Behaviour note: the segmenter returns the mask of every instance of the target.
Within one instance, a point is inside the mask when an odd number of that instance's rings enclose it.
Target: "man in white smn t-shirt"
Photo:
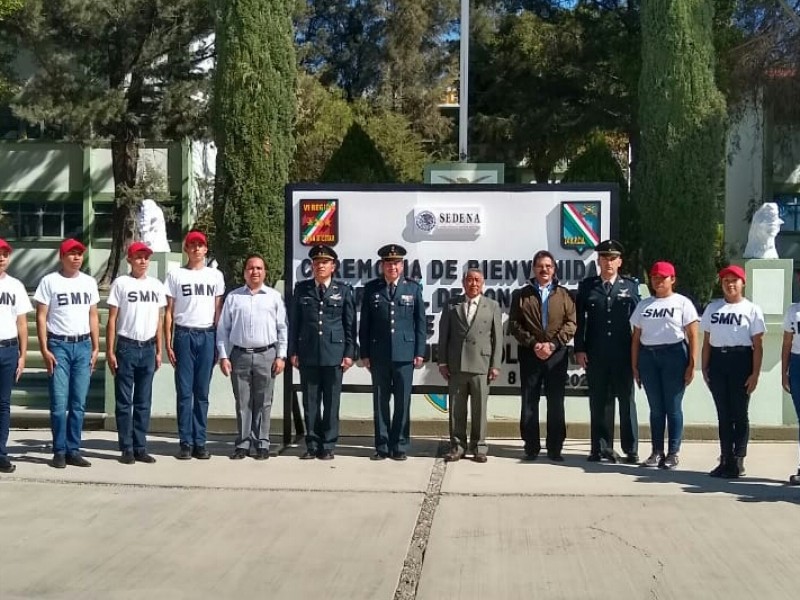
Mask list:
[[[50,408],[54,455],[51,465],[56,468],[64,468],[67,464],[89,468],[90,464],[80,453],[82,426],[91,373],[94,369],[99,350],[99,321],[97,307],[99,296],[96,280],[80,271],[86,247],[76,239],[65,239],[59,247],[60,269],[42,278],[34,295],[37,305],[36,314],[38,339],[49,377]]]
[[[6,240],[0,238],[0,473],[13,473],[17,468],[10,461],[7,454],[7,446],[10,424],[10,402],[12,386],[20,377],[24,369],[27,349],[27,321],[26,314],[33,310],[25,288],[19,280],[7,274],[12,249]]]
[[[109,313],[106,337],[108,366],[115,379],[115,413],[122,464],[131,464],[135,462],[154,463],[156,459],[146,452],[146,436],[149,425],[152,400],[152,385],[154,374],[161,364],[161,353],[163,308],[166,304],[166,290],[159,280],[147,275],[152,250],[143,242],[133,242],[128,249],[127,259],[131,269],[130,274],[118,277],[112,284],[108,297]]]
[[[207,240],[204,234],[198,231],[190,231],[184,241],[184,249],[188,257],[186,266],[172,270],[166,278],[167,301],[164,325],[165,343],[168,357],[175,370],[175,378],[177,401],[177,414],[180,448],[176,458],[182,460],[211,458],[206,446],[206,435],[209,387],[214,363],[216,325],[219,317],[225,286],[222,272],[206,266],[205,259],[208,251]]]

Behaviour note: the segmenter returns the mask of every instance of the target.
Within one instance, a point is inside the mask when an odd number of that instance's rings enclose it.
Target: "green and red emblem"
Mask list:
[[[333,199],[300,200],[300,241],[305,246],[310,246],[321,244],[332,246],[338,242],[338,199]]]

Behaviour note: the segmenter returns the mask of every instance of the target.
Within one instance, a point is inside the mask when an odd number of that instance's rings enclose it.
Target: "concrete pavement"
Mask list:
[[[415,439],[413,456],[405,463],[369,461],[371,439],[344,438],[334,461],[300,461],[301,448],[289,448],[265,462],[228,460],[233,438],[216,438],[208,446],[214,455],[210,461],[177,461],[172,457],[177,442],[167,435],[150,438],[157,464],[119,465],[114,432],[87,432],[85,448],[93,467],[56,470],[49,467],[48,430],[15,430],[8,445],[19,469],[12,475],[0,475],[0,598],[222,598],[250,595],[275,599],[302,597],[390,599],[491,598],[793,598],[800,571],[796,545],[800,534],[800,490],[783,483],[798,463],[797,443],[752,443],[746,479],[733,482],[714,480],[704,474],[715,464],[717,449],[713,443],[685,443],[680,469],[673,472],[586,462],[587,444],[571,440],[565,449],[566,463],[520,463],[521,446],[516,440],[491,441],[489,463],[482,465],[466,461],[445,465],[436,456],[444,446],[436,439]]]

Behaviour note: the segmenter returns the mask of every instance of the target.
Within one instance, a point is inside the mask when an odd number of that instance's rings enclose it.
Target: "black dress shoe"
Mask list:
[[[405,452],[398,451],[394,451],[390,456],[392,460],[399,461],[403,461],[407,460],[407,456]]]
[[[457,450],[452,450],[444,456],[444,462],[454,462],[458,461],[462,458],[462,454]]]
[[[0,457],[0,473],[4,473],[8,474],[12,473],[16,470],[16,466],[5,456]]]
[[[603,450],[601,454],[602,459],[606,460],[614,464],[620,463],[621,458],[617,452],[613,450]]]
[[[178,460],[190,460],[192,456],[192,450],[190,446],[185,444],[181,444],[179,451],[175,456]]]
[[[123,451],[118,461],[122,464],[130,465],[135,463],[134,455],[132,451]]]
[[[549,459],[554,462],[564,462],[564,459],[561,453],[559,452],[552,451],[548,451],[547,454]]]
[[[522,458],[523,461],[529,462],[536,461],[538,458],[539,452],[525,452]]]
[[[317,456],[321,460],[331,460],[335,459],[334,452],[330,450],[324,450]]]
[[[381,452],[375,452],[370,458],[371,460],[376,461],[380,461],[384,460],[389,456],[385,453]]]
[[[246,458],[248,454],[247,450],[243,448],[236,448],[229,458],[232,460],[240,460]]]
[[[77,451],[73,453],[67,454],[66,459],[66,463],[69,465],[79,467],[90,467],[91,463],[80,455]]]
[[[627,453],[624,462],[627,464],[631,464],[635,465],[639,463],[639,457],[637,453]]]
[[[253,456],[254,460],[267,460],[269,457],[269,450],[266,448],[259,448]]]
[[[488,459],[487,455],[483,454],[475,454],[473,457],[473,461],[481,464],[485,463],[489,460]]]
[[[207,450],[205,446],[195,446],[192,455],[195,459],[206,460],[210,459],[210,454]]]
[[[589,462],[600,462],[602,457],[601,457],[600,453],[590,453],[586,460]]]
[[[312,460],[317,458],[317,452],[309,450],[308,450],[299,458],[302,460]]]
[[[66,466],[66,458],[65,454],[60,453],[56,453],[53,457],[51,464],[52,467],[60,469],[64,469]]]
[[[145,451],[135,452],[134,457],[135,461],[148,464],[152,464],[156,462],[156,459]]]

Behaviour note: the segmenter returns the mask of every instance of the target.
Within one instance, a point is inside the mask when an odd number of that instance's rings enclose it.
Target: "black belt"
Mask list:
[[[727,346],[717,347],[713,346],[710,348],[714,351],[722,353],[738,353],[749,352],[753,350],[752,346]]]
[[[137,340],[123,336],[118,336],[116,341],[139,347],[146,347],[155,344],[156,338],[154,337],[144,341]]]
[[[673,348],[681,345],[685,345],[685,340],[681,341],[667,344],[660,344],[648,345],[642,344],[641,347],[650,350],[660,350]]]
[[[90,339],[90,334],[72,335],[61,335],[49,333],[47,335],[48,339],[73,343],[80,342]]]
[[[175,325],[175,330],[182,330],[194,332],[212,332],[216,330],[216,328],[212,326],[208,327],[190,327],[179,325]]]
[[[0,347],[14,347],[18,346],[18,339],[19,338],[16,337],[7,339],[3,340],[0,340]]]
[[[251,354],[263,353],[277,346],[274,343],[267,346],[251,348],[246,348],[238,346],[233,346],[233,349],[244,353]]]

